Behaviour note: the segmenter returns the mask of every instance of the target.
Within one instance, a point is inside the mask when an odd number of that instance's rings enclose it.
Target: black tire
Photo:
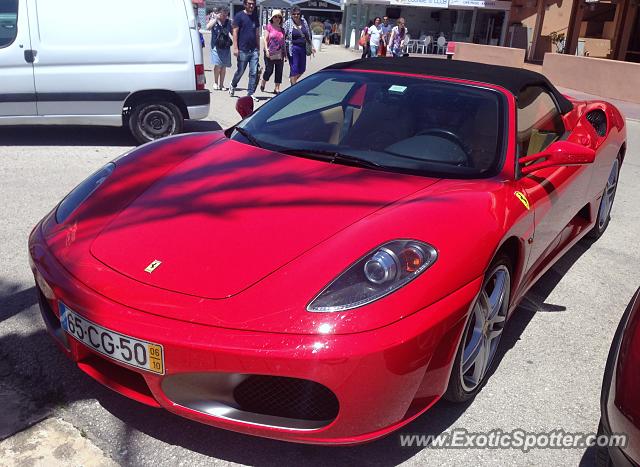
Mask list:
[[[184,119],[180,110],[174,103],[163,101],[148,101],[135,105],[129,117],[128,125],[132,134],[137,141],[142,144],[164,137],[180,133],[183,129]]]
[[[495,357],[506,320],[510,300],[512,269],[511,259],[503,253],[496,256],[487,270],[482,288],[483,291],[490,286],[489,281],[493,280],[493,278],[497,271],[507,271],[507,278],[506,276],[507,287],[505,297],[502,302],[500,314],[504,316],[504,320],[501,325],[501,332],[489,358],[488,364],[484,365],[484,371],[473,389],[464,386],[465,376],[470,370],[462,372],[465,346],[470,343],[473,336],[469,334],[474,328],[473,326],[475,321],[474,312],[478,303],[482,298],[482,291],[478,296],[472,307],[466,322],[462,337],[455,358],[447,389],[444,395],[445,400],[458,403],[464,402],[474,397],[481,389],[484,385],[495,363]]]
[[[599,206],[595,225],[586,235],[589,239],[595,240],[599,239],[605,232],[609,224],[611,217],[611,210],[615,197],[622,160],[620,155],[618,155],[615,161],[614,166],[617,164],[616,184],[614,188],[608,212],[605,218],[601,220],[602,210],[607,208],[604,203],[605,197],[609,188],[609,177],[607,180]],[[614,167],[611,169],[613,173]]]

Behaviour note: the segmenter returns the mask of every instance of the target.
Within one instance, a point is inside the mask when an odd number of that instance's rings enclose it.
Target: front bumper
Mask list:
[[[445,391],[466,316],[483,280],[479,278],[438,302],[386,327],[362,333],[343,335],[322,334],[314,335],[279,334],[210,327],[153,315],[120,304],[85,286],[69,274],[47,249],[37,227],[30,238],[31,264],[39,291],[42,312],[49,330],[62,350],[86,373],[117,392],[148,405],[164,408],[179,415],[217,427],[259,436],[296,442],[323,444],[355,444],[379,438],[408,423],[432,406]],[[332,419],[321,422],[262,414],[244,410],[233,398],[234,387],[252,376],[274,376],[281,380],[298,379],[328,389],[337,399],[337,413]],[[164,376],[133,369],[94,352],[64,333],[60,328],[58,308],[59,301],[92,321],[113,331],[163,345],[166,371]],[[285,400],[288,395],[282,391],[275,396]]]

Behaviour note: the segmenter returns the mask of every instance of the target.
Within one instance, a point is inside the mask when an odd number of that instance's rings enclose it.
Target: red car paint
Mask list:
[[[627,437],[627,445],[622,447],[609,447],[609,454],[614,466],[640,465],[640,393],[638,389],[640,381],[640,288],[630,302],[624,314],[613,341],[604,375],[601,402],[601,425],[604,433],[624,433]]]
[[[175,137],[148,145],[117,161],[113,175],[63,223],[57,225],[53,211],[34,228],[29,243],[33,271],[43,299],[57,316],[59,301],[96,323],[109,329],[164,345],[166,373],[163,377],[106,360],[71,338],[55,341],[87,374],[128,397],[212,425],[251,434],[297,442],[351,444],[378,438],[400,427],[430,408],[444,393],[467,315],[480,289],[486,268],[500,248],[507,248],[514,262],[511,313],[532,284],[593,226],[609,170],[626,139],[624,121],[615,108],[603,102],[575,103],[575,109],[563,117],[571,141],[597,151],[594,164],[546,168],[518,178],[515,136],[515,97],[503,88],[481,84],[503,92],[508,104],[506,160],[498,176],[479,180],[451,180],[377,171],[297,158],[227,140],[222,132]],[[171,401],[163,389],[163,380],[173,375],[198,372],[275,375],[319,382],[334,392],[339,402],[339,414],[329,425],[314,430],[294,430],[241,422],[205,414]],[[438,261],[415,280],[393,293],[362,308],[342,313],[311,313],[305,310],[310,300],[350,264],[378,245],[396,238],[422,239],[437,247]],[[592,108],[605,109],[611,123],[607,137],[599,137],[583,116]],[[164,262],[151,276],[143,270],[155,258]],[[529,208],[515,195],[517,191],[527,194]]]

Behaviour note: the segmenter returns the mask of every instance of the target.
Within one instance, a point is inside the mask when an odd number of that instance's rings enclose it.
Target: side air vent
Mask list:
[[[601,110],[597,109],[589,112],[586,117],[595,130],[599,136],[604,137],[607,132],[607,121],[605,113]]]

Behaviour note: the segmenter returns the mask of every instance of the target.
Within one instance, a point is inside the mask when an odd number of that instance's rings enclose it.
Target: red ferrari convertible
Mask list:
[[[28,245],[43,317],[57,344],[85,373],[125,396],[221,428],[294,442],[352,444],[382,437],[415,419],[443,396],[452,401],[466,401],[480,390],[490,369],[506,322],[527,290],[566,251],[583,236],[599,237],[606,230],[625,151],[625,122],[618,109],[603,101],[568,101],[541,75],[528,71],[459,61],[378,58],[333,65],[301,81],[225,132],[183,135],[144,145],[106,165],[74,189],[33,230]]]

